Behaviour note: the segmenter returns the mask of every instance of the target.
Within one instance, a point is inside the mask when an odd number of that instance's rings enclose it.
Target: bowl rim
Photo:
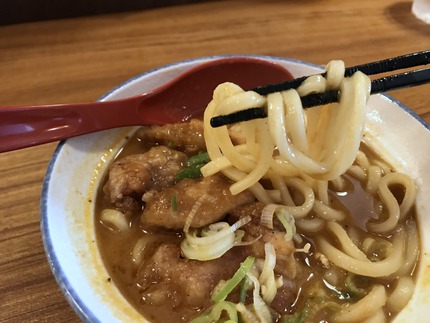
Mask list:
[[[49,233],[48,222],[48,195],[54,168],[60,153],[67,141],[63,140],[57,146],[49,162],[43,182],[41,194],[40,211],[40,215],[42,239],[46,256],[52,272],[64,296],[74,310],[81,319],[86,322],[101,322],[89,307],[84,303],[79,295],[66,275],[57,256],[53,250],[53,242]],[[134,82],[138,81],[143,77],[151,75],[172,67],[179,66],[189,63],[201,63],[210,60],[238,57],[246,57],[258,59],[264,59],[288,62],[315,68],[322,69],[324,66],[300,60],[269,55],[243,54],[232,54],[230,55],[221,55],[205,56],[178,61],[154,68],[130,78],[116,86],[101,96],[97,101],[108,101],[113,94]],[[403,110],[421,124],[426,130],[430,132],[430,124],[428,123],[415,112],[402,103],[387,94],[377,94],[384,97]]]

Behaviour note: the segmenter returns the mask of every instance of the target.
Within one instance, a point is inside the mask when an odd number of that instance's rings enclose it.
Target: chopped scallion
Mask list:
[[[186,165],[189,166],[203,165],[209,162],[210,160],[209,156],[207,152],[200,151],[197,155],[192,156],[186,161]]]
[[[196,155],[192,156],[188,159],[187,158],[186,165],[187,167],[185,168],[176,175],[176,181],[180,181],[186,178],[190,178],[193,179],[201,177],[201,173],[200,168],[210,161],[210,160],[209,156],[207,152],[200,152]]]
[[[171,208],[173,212],[177,212],[177,199],[176,195],[172,195],[171,198]]]
[[[324,310],[335,311],[339,311],[342,306],[332,301],[327,300],[321,297],[312,297],[307,299],[303,307],[301,312],[297,312],[293,314],[283,316],[281,322],[284,323],[302,323],[307,322],[314,321],[318,313]]]
[[[201,177],[201,173],[200,168],[202,167],[191,166],[193,167],[189,167],[185,168],[176,175],[176,180],[179,181],[180,181],[186,178],[190,178],[193,179]]]
[[[363,297],[366,293],[366,289],[364,288],[359,287],[357,283],[361,283],[361,285],[367,285],[368,287],[368,282],[366,278],[367,277],[352,275],[354,274],[348,274],[344,282],[346,289],[346,291],[342,291],[341,295],[339,295],[349,299],[358,299]]]
[[[229,294],[245,277],[249,271],[254,262],[255,258],[251,256],[248,256],[236,272],[231,279],[228,280],[220,290],[216,293],[212,295],[212,300],[215,302],[219,302],[225,300],[225,299]]]
[[[247,277],[245,276],[242,280],[240,293],[240,297],[239,299],[240,303],[241,303],[245,304],[248,281]]]
[[[296,232],[295,221],[292,215],[284,211],[278,211],[275,213],[278,219],[284,227],[286,231],[285,238],[287,241],[291,240]]]
[[[189,322],[192,323],[206,323],[221,322],[225,322],[238,323],[238,314],[234,303],[226,301],[222,301],[217,303],[211,308]],[[228,316],[228,320],[221,319],[223,312]]]

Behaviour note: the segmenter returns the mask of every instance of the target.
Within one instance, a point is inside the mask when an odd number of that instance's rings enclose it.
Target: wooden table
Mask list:
[[[244,0],[240,1],[212,1],[145,11],[5,26],[0,27],[0,106],[85,101],[95,100],[111,88],[135,75],[164,64],[200,56],[239,53],[273,55],[293,58],[324,65],[331,59],[343,59],[347,66],[430,48],[430,26],[419,22],[410,12],[411,1],[368,0],[352,1],[328,0],[324,1],[300,0],[260,1]],[[57,321],[79,321],[59,290],[45,257],[39,225],[39,201],[43,179],[50,157],[57,143],[0,154],[0,322]],[[411,108],[430,123],[430,84],[419,87],[394,92],[390,94]]]

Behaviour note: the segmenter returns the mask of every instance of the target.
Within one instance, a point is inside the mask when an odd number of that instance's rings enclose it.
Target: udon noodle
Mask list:
[[[199,195],[187,213],[184,223],[178,228],[171,225],[176,241],[187,264],[211,262],[224,258],[235,250],[254,250],[236,267],[231,276],[221,279],[209,293],[211,300],[204,308],[200,307],[189,316],[195,323],[225,320],[251,322],[298,322],[323,320],[337,322],[384,322],[391,319],[406,305],[414,290],[413,274],[419,251],[418,233],[414,213],[417,186],[408,175],[397,172],[372,148],[363,143],[367,101],[370,94],[370,80],[361,71],[348,78],[344,78],[344,64],[340,61],[332,61],[326,66],[327,76],[311,76],[297,89],[262,96],[231,83],[220,84],[214,91],[213,99],[206,109],[204,117],[204,140],[209,160],[198,166],[204,178],[211,178],[221,174],[229,179],[229,190],[232,196],[241,196],[251,191],[255,205],[262,205],[255,221],[256,212],[239,211],[246,215],[228,219],[237,211],[231,210],[218,220],[199,226],[194,225],[206,204],[218,208],[220,204],[210,192]],[[150,239],[145,235],[149,228],[132,219],[127,223],[120,207],[104,203],[101,221],[114,226],[120,233],[134,227],[131,251],[133,261],[143,268],[152,258],[143,254]],[[210,127],[210,119],[215,116],[259,106],[266,106],[268,117],[217,128]],[[324,91],[337,88],[340,94],[339,103],[305,110],[301,107],[300,96]],[[175,216],[179,197],[176,193],[167,203],[171,209],[166,217]],[[279,299],[287,299],[290,294],[289,304],[282,307],[284,312],[275,311],[273,305]],[[255,234],[250,234],[249,228],[256,223],[263,228]],[[142,192],[137,198],[147,202],[151,195]],[[288,256],[279,251],[287,247],[293,250]],[[144,203],[141,221],[145,223],[145,208],[151,208]],[[154,283],[166,284],[161,278]],[[256,252],[258,242],[262,247]],[[132,303],[142,303],[142,299]]]

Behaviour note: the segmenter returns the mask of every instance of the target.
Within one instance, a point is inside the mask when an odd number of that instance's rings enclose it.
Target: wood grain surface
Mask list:
[[[224,54],[260,54],[287,57],[324,65],[331,59],[343,59],[348,66],[430,48],[430,26],[419,21],[410,13],[411,1],[336,0],[224,1],[205,2],[140,11],[79,18],[12,25],[0,27],[0,106],[59,103],[96,100],[101,95],[129,78],[160,65],[201,56]],[[79,320],[58,288],[44,253],[39,220],[39,209],[41,189],[45,170],[57,143],[0,154],[0,322],[78,322]],[[392,96],[408,106],[430,123],[430,84],[419,87],[391,92]]]

